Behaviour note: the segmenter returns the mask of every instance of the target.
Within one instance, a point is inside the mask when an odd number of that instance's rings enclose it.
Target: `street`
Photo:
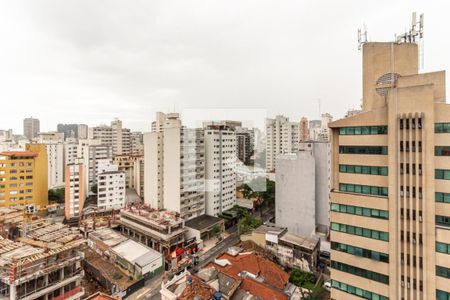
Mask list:
[[[200,258],[199,264],[188,269],[193,274],[211,262],[220,254],[226,251],[230,247],[239,242],[239,235],[236,231],[229,236],[223,240],[218,244],[203,254]],[[164,276],[163,274],[158,277],[153,279],[145,286],[128,297],[127,299],[134,300],[156,300],[160,299],[160,295],[161,283]]]

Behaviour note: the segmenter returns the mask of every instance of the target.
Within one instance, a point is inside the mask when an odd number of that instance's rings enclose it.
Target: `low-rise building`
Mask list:
[[[264,248],[273,254],[281,265],[291,268],[298,268],[309,273],[315,271],[318,262],[320,250],[320,240],[316,237],[304,237],[288,232],[287,228],[277,226],[270,224],[262,225],[246,235],[241,235],[241,241],[252,241],[259,246]]]
[[[160,273],[164,270],[164,261],[161,253],[143,245],[124,236],[110,228],[104,228],[90,233],[88,239],[88,244],[90,248],[100,255],[107,258],[110,262],[115,264],[123,270],[126,270],[127,274],[135,279],[143,278],[148,279]]]
[[[184,222],[187,229],[186,235],[186,239],[189,240],[193,238],[197,241],[199,245],[198,247],[199,249],[203,248],[202,243],[204,241],[206,241],[219,235],[226,230],[225,229],[224,220],[220,218],[207,215],[202,215],[195,218]]]
[[[121,229],[122,233],[143,244],[162,253],[166,259],[166,266],[173,266],[174,260],[177,261],[184,252],[196,251],[197,244],[197,240],[194,238],[187,240],[185,238],[186,229],[184,220],[180,217],[179,213],[167,210],[159,210],[150,208],[146,205],[128,206],[120,211],[120,215]],[[181,252],[179,249],[183,249]]]

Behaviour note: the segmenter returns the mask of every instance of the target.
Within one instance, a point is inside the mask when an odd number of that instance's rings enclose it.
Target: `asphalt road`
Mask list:
[[[239,236],[237,232],[235,232],[223,240],[218,244],[203,254],[200,258],[199,264],[189,269],[190,273],[194,273],[205,266],[209,263],[213,261],[217,256],[224,252],[230,247],[234,245],[239,242]],[[158,277],[153,279],[145,286],[131,295],[131,296],[126,299],[135,300],[157,300],[161,299],[160,294],[161,284],[163,275]]]

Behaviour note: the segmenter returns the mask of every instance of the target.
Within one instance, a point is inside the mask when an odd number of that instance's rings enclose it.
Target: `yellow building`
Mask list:
[[[30,204],[34,204],[38,207],[45,207],[48,203],[48,192],[47,187],[48,174],[47,170],[48,168],[47,155],[45,145],[37,144],[28,144],[25,151],[13,151],[0,153],[0,207],[12,207]]]
[[[415,42],[403,43],[382,43],[370,42],[363,45],[363,109],[362,113],[331,123],[332,133],[332,152],[331,233],[331,257],[332,299],[450,299],[450,106],[445,101],[445,72],[418,73],[418,46]]]

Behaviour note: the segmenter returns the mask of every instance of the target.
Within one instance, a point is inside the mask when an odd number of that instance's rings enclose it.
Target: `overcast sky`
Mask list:
[[[115,117],[121,118],[125,126],[135,130],[148,130],[156,111],[182,111],[188,109],[249,109],[266,110],[268,115],[284,114],[297,120],[302,116],[316,119],[319,115],[318,98],[321,103],[321,110],[339,118],[350,108],[358,108],[361,96],[361,55],[357,48],[357,30],[365,22],[371,41],[389,41],[409,27],[412,11],[425,14],[425,71],[450,69],[450,25],[446,23],[450,6],[446,1],[299,1],[214,1],[210,0],[200,1],[110,1],[78,1],[0,0],[0,129],[12,128],[17,133],[22,133],[22,118],[30,116],[40,118],[42,130],[56,130],[56,123],[85,123],[91,125],[110,122]]]

